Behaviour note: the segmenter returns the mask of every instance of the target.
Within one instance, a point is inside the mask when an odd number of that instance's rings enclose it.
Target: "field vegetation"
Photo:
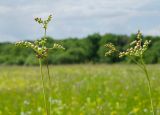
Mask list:
[[[125,114],[134,115],[151,115],[150,103],[146,78],[141,70],[135,65],[103,65],[105,64],[97,65],[88,64],[86,65],[65,65],[53,66],[50,68],[51,72],[52,88],[51,86],[52,92],[50,99],[52,105],[51,114],[56,115],[127,115]],[[39,70],[39,67],[13,66],[0,66],[0,103],[0,115],[40,115],[45,114],[45,110],[43,100],[42,89]],[[148,70],[152,86],[153,95],[152,95],[154,107],[155,114],[158,115],[160,114],[160,76],[160,65],[148,65]],[[47,76],[47,68],[44,71],[45,76],[44,77],[46,81],[48,80]],[[49,90],[49,85],[44,86]]]

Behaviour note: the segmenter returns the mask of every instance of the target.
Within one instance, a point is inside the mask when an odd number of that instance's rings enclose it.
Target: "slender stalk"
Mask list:
[[[52,86],[50,73],[49,69],[48,58],[47,61],[47,70],[49,82],[49,92],[50,97],[49,100],[50,98],[49,102],[50,112],[51,114],[51,88]]]
[[[143,71],[144,68],[143,67],[141,63],[133,58],[134,57],[129,56],[130,59]],[[144,89],[138,84],[141,92],[144,92]],[[132,81],[133,81],[133,80],[132,79]]]
[[[46,100],[46,94],[44,82],[44,76],[42,70],[42,63],[40,58],[39,61],[40,67],[41,77],[43,89],[43,94],[44,102],[46,113],[48,115],[49,115],[47,104],[47,100],[46,102],[47,98]]]
[[[130,56],[129,57],[136,65],[137,63],[137,66],[141,68],[143,71],[144,68],[140,63]]]
[[[152,98],[151,85],[150,80],[147,69],[143,60],[143,58],[141,55],[140,60],[141,62],[140,63],[133,58],[131,56],[130,58],[143,70],[147,79],[148,85],[149,94],[151,106],[152,112],[153,115],[155,115],[154,112],[153,102]]]
[[[148,84],[148,88],[149,92],[150,100],[152,112],[153,115],[155,115],[154,110],[152,97],[152,93],[150,80],[147,69],[143,60],[142,55],[141,58],[140,57],[142,65],[144,69],[143,70],[146,76]]]
[[[46,38],[46,28],[43,30],[45,30],[44,34],[44,38]]]
[[[47,70],[49,82],[49,115],[51,114],[51,80],[49,68],[48,62],[48,58],[47,61]],[[44,32],[44,37],[46,40],[46,36],[47,30],[45,27]]]

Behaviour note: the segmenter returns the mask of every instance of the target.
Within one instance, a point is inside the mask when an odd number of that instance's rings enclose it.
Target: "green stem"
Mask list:
[[[49,115],[51,114],[51,80],[49,68],[48,63],[48,59],[47,62],[47,70],[49,82]],[[46,40],[46,35],[47,29],[45,27],[44,31],[45,29],[44,33],[44,37]]]
[[[141,63],[133,58],[134,57],[129,56],[130,59],[143,71],[144,68],[143,68],[142,64],[139,64]],[[143,92],[144,92],[144,90],[138,83],[140,91]],[[133,80],[132,79],[132,81],[133,81]]]
[[[44,34],[44,38],[46,38],[46,31],[47,31],[45,27],[44,31],[45,30]]]
[[[133,58],[131,56],[130,58],[131,60],[139,66],[137,67],[139,67],[143,70],[144,69],[142,65],[137,61]]]
[[[48,108],[47,107],[46,94],[44,82],[44,76],[42,70],[42,63],[40,58],[39,61],[40,67],[41,77],[43,89],[43,93],[44,103],[47,115],[49,115]]]
[[[49,102],[50,112],[51,114],[51,89],[52,85],[51,82],[51,78],[49,68],[48,59],[47,61],[47,70],[49,81],[49,90],[50,97],[49,100],[50,98]]]
[[[147,69],[143,60],[142,55],[141,58],[140,57],[141,61],[142,64],[144,69],[143,70],[146,76],[148,84],[149,93],[151,106],[152,112],[153,115],[155,115],[154,112],[153,102],[152,97],[151,85],[150,80]]]

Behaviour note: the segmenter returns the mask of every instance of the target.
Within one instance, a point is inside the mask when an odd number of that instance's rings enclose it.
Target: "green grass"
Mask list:
[[[52,95],[51,99],[52,105],[52,114],[55,115],[128,115],[150,115],[151,113],[150,103],[148,91],[147,82],[145,77],[141,71],[134,65],[65,65],[63,66],[54,66],[50,67],[50,70],[52,82]],[[40,75],[39,71],[39,67],[30,67],[4,66],[0,66],[0,115],[42,115],[45,113],[43,101],[43,94],[41,93],[42,89]],[[151,82],[153,94],[153,101],[156,115],[160,115],[160,65],[149,65],[148,68],[149,74],[151,78]],[[45,76],[44,76],[47,81],[47,71],[48,70],[44,69]]]

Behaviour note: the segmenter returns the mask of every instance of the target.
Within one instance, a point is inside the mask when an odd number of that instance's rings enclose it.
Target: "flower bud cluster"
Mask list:
[[[142,36],[140,32],[141,31],[138,31],[137,38],[138,39],[134,41],[129,45],[136,45],[132,47],[127,49],[128,50],[119,53],[119,57],[130,56],[134,56],[141,57],[139,56],[143,55],[143,53],[147,50],[148,46],[151,42],[151,40],[147,40],[143,43],[145,44],[142,44]]]
[[[113,44],[111,43],[106,44],[105,46],[108,50],[105,54],[105,56],[110,55],[115,52],[117,51],[117,50]]]
[[[45,38],[40,39],[42,40],[37,40],[33,43],[40,46],[45,46],[47,42],[47,39]]]
[[[26,41],[19,41],[21,42],[17,42],[16,45],[17,46],[24,46],[24,47],[33,49],[35,51],[37,58],[44,58],[48,56],[48,48],[47,48],[44,46],[40,46],[30,42]]]
[[[54,42],[53,48],[56,49],[61,49],[65,50],[65,49],[62,45],[55,43]]]
[[[137,35],[137,40],[138,40],[142,39],[142,34],[139,29]]]
[[[66,49],[61,45],[56,43],[53,45],[53,48],[47,48],[46,46],[42,46],[42,44],[38,42],[43,42],[40,40],[38,41],[37,39],[36,44],[26,41],[20,41],[16,43],[16,46],[24,46],[24,47],[33,49],[35,51],[37,58],[46,58],[48,56],[48,52],[49,50],[58,49],[64,49],[62,50]]]
[[[52,15],[49,15],[47,19],[46,20],[42,20],[42,19],[37,17],[36,19],[35,17],[35,21],[39,23],[39,24],[43,24],[42,25],[45,30],[46,28],[47,30],[48,24],[51,20],[52,19]]]
[[[36,41],[32,43],[32,42],[25,41],[21,41],[16,43],[16,46],[22,46],[33,49],[35,51],[37,58],[46,58],[48,55],[48,51],[51,50],[56,49],[54,48],[64,49],[62,45],[56,44],[54,44],[52,48],[47,48],[46,45],[47,41],[46,37],[44,38],[43,38],[40,40],[36,40]],[[47,20],[44,20],[44,21],[40,18],[35,18],[35,22],[36,20],[39,24],[43,24],[44,28],[47,29],[47,26],[50,21],[51,21],[52,15],[50,15]]]

